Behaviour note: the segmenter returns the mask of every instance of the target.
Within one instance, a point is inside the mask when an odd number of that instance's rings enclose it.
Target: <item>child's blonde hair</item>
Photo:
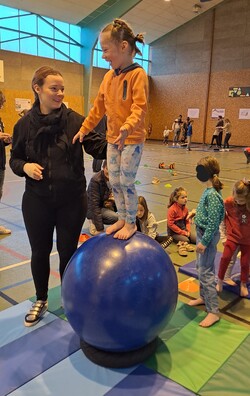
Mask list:
[[[171,194],[169,198],[169,201],[168,208],[172,206],[176,201],[177,203],[178,198],[181,196],[182,192],[183,192],[187,193],[186,189],[182,187],[177,187]]]
[[[143,196],[138,196],[138,204],[140,204],[144,209],[144,213],[141,219],[139,220],[145,221],[148,217],[149,210],[148,207],[146,200]]]
[[[134,34],[131,28],[124,20],[120,19],[116,19],[111,23],[110,23],[103,28],[101,32],[102,33],[109,32],[109,30],[111,34],[111,38],[119,43],[123,41],[127,41],[129,44],[133,52],[136,54],[142,55],[141,51],[140,50],[136,45],[136,41],[140,42],[140,43],[144,44],[144,37],[142,33],[135,35]]]
[[[218,192],[223,189],[223,183],[219,180],[220,166],[218,161],[215,157],[209,156],[207,156],[200,159],[197,165],[202,165],[205,169],[209,175],[209,179],[211,180],[213,186],[217,192]]]
[[[243,179],[238,181],[234,184],[233,191],[233,196],[240,196],[245,198],[246,200],[246,207],[249,212],[250,212],[250,181],[245,179]]]

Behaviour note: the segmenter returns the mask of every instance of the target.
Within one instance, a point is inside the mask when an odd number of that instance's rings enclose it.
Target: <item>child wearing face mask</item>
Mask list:
[[[217,291],[221,293],[223,286],[223,280],[230,261],[235,252],[239,247],[241,254],[240,265],[241,263],[241,276],[240,293],[241,297],[248,297],[248,291],[247,284],[249,273],[250,241],[250,181],[244,179],[236,182],[233,188],[233,195],[225,199],[225,209],[226,211],[224,221],[225,223],[227,239],[224,245],[224,249],[220,264],[218,276]]]
[[[223,186],[219,178],[220,167],[216,158],[208,156],[201,158],[196,167],[197,174],[197,178],[204,184],[205,188],[196,210],[195,220],[197,237],[196,248],[197,256],[196,265],[198,273],[198,277],[200,284],[200,297],[189,301],[188,305],[192,306],[205,305],[207,316],[198,324],[202,327],[208,328],[220,320],[218,298],[216,287],[215,274],[215,267],[214,262],[218,244],[220,237],[219,230],[219,226],[224,217],[224,203],[220,192]]]

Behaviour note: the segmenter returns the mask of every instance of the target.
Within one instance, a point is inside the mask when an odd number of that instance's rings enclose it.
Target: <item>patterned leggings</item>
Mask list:
[[[113,144],[108,143],[107,152],[107,159],[110,183],[112,187],[116,205],[117,207],[119,218],[130,224],[135,223],[138,204],[138,198],[134,183],[141,158],[143,149],[143,144],[133,145],[128,145],[124,146],[123,150],[118,150],[118,146]]]

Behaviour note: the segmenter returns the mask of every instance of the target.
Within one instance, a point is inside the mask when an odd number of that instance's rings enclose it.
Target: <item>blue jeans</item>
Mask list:
[[[212,240],[205,250],[204,254],[197,253],[197,258],[196,265],[199,279],[200,283],[200,297],[204,300],[207,312],[217,314],[219,313],[218,298],[216,289],[215,270],[214,262],[217,250],[217,245],[220,239],[219,230],[214,235]],[[197,244],[201,241],[204,231],[200,228],[196,226],[197,240]]]
[[[118,217],[117,213],[107,208],[102,208],[101,211],[102,215],[103,223],[109,225],[113,224],[118,221]]]

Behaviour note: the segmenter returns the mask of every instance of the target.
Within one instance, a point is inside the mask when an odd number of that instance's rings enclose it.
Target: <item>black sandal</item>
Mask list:
[[[35,303],[33,303],[31,308],[25,317],[24,324],[27,327],[33,326],[33,325],[37,324],[42,317],[48,309],[48,301],[37,300]]]

